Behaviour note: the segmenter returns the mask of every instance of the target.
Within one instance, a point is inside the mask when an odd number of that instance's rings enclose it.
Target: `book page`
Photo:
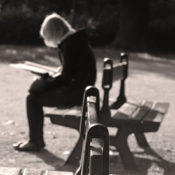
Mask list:
[[[54,74],[58,74],[59,72],[61,74],[62,69],[61,65],[60,67],[55,67],[47,66],[32,62],[28,61],[26,61],[23,63],[10,64],[10,66],[16,68],[26,70],[38,75],[42,75],[47,73],[51,76],[54,76]]]

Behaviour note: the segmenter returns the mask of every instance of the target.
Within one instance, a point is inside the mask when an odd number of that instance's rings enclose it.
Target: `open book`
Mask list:
[[[21,63],[10,64],[10,66],[16,68],[26,70],[38,75],[43,75],[48,73],[49,75],[53,77],[56,74],[61,73],[62,69],[61,65],[60,67],[53,67],[40,64],[28,61],[25,61]]]

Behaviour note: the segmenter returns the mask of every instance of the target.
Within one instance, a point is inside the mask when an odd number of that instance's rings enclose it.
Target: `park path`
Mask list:
[[[76,141],[78,133],[68,128],[64,128],[60,126],[52,125],[47,118],[45,122],[45,136],[47,145],[47,149],[37,154],[24,153],[20,153],[13,150],[12,145],[15,141],[27,138],[27,123],[25,113],[25,96],[26,98],[28,88],[33,78],[33,74],[25,71],[10,68],[8,64],[16,60],[21,60],[25,55],[27,60],[32,57],[32,62],[36,57],[42,58],[43,53],[46,62],[47,61],[52,64],[55,56],[51,54],[51,51],[41,47],[11,47],[0,46],[1,59],[0,66],[0,112],[1,116],[0,125],[0,166],[11,167],[36,168],[53,170],[60,169]],[[159,158],[152,154],[147,154],[137,147],[135,140],[132,136],[129,139],[129,143],[135,156],[140,172],[132,172],[124,170],[119,157],[115,158],[111,155],[111,163],[110,165],[111,173],[129,174],[133,175],[138,174],[148,175],[146,174],[161,174],[174,175],[175,169],[175,137],[174,132],[175,121],[174,117],[175,107],[175,61],[174,61],[168,57],[173,57],[173,55],[157,56],[153,56],[148,54],[135,53],[131,53],[130,58],[129,73],[130,77],[128,78],[126,91],[128,98],[143,99],[151,99],[169,102],[170,106],[169,110],[158,132],[152,133],[146,135],[153,151],[159,155]],[[103,57],[110,57],[117,61],[118,59],[119,52],[105,49],[95,49],[95,53],[98,61],[98,79],[96,85],[100,90],[102,96],[101,84],[100,81],[101,77],[102,61]],[[110,93],[115,94],[116,90]],[[116,89],[119,88],[115,84]]]

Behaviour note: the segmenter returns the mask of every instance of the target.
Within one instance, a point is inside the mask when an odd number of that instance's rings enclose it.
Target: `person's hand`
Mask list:
[[[51,76],[47,73],[43,74],[40,76],[43,78],[49,79],[50,77]]]

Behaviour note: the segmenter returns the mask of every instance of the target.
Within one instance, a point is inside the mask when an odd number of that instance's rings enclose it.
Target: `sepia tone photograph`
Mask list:
[[[0,113],[1,117],[0,124],[0,175],[175,175],[175,137],[174,133],[175,123],[174,115],[175,111],[175,0],[67,0],[0,0]]]

